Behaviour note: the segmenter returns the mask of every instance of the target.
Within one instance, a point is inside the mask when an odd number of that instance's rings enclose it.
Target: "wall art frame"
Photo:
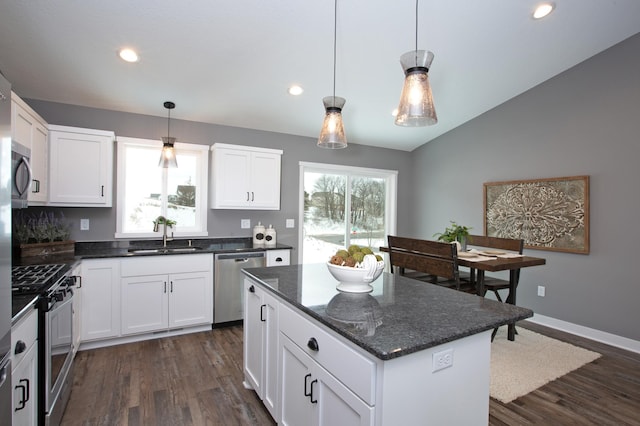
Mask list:
[[[484,224],[484,235],[508,238],[524,239],[525,248],[583,254],[589,254],[589,176],[570,176],[553,178],[488,182],[483,184]]]

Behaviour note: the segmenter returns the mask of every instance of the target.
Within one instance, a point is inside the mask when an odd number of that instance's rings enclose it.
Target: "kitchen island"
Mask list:
[[[324,264],[245,269],[245,338],[244,359],[245,385],[255,390],[278,423],[287,424],[395,425],[400,424],[488,424],[491,335],[493,328],[533,316],[531,310],[494,301],[384,272],[373,284],[373,292],[363,294],[340,293],[335,288],[337,283]]]

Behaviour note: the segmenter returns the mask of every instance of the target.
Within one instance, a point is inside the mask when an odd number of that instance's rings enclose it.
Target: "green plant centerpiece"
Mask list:
[[[20,253],[21,257],[26,257],[47,255],[54,254],[65,254],[74,253],[75,241],[70,240],[70,225],[61,211],[58,216],[54,211],[43,211],[38,214],[18,212],[15,216],[13,222],[13,236],[20,249]]]
[[[437,233],[433,235],[438,241],[449,242],[449,243],[458,242],[460,245],[459,250],[464,251],[466,250],[467,239],[469,232],[472,228],[467,226],[459,225],[455,221],[450,221],[451,225],[445,228],[445,231],[441,233]]]

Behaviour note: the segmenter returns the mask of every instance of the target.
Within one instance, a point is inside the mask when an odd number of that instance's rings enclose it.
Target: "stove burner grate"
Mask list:
[[[45,264],[41,265],[32,265],[16,266],[12,267],[12,288],[14,292],[35,292],[44,290],[48,286],[56,282],[59,278],[65,274],[67,267],[65,264]]]

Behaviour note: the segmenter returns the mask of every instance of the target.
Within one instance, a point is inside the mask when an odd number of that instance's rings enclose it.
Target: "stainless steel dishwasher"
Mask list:
[[[265,266],[265,251],[259,252],[229,253],[215,254],[214,275],[214,323],[218,324],[227,322],[243,320],[243,276],[241,269],[245,268],[260,267]]]

